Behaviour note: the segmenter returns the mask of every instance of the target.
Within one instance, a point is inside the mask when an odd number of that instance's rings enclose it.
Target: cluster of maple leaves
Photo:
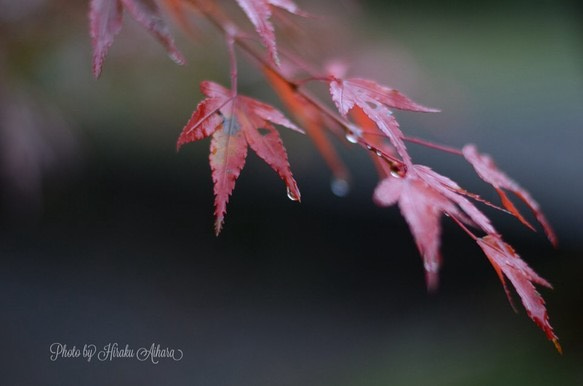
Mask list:
[[[177,147],[211,136],[209,157],[215,196],[215,231],[217,236],[222,229],[228,201],[243,167],[249,147],[277,173],[285,183],[290,198],[299,202],[300,193],[291,171],[286,152],[275,124],[300,132],[304,132],[274,107],[237,92],[237,61],[234,48],[235,44],[251,55],[283,102],[314,141],[337,177],[344,178],[346,172],[323,132],[328,127],[332,132],[343,134],[348,142],[356,144],[369,151],[380,175],[380,181],[373,194],[373,200],[380,206],[398,205],[410,229],[423,260],[429,290],[436,289],[441,261],[440,240],[442,215],[449,217],[474,239],[490,261],[499,277],[510,300],[506,277],[518,293],[529,316],[544,332],[560,352],[558,340],[550,324],[544,301],[533,284],[551,288],[549,283],[535,273],[503,239],[483,212],[476,206],[477,202],[495,207],[514,216],[531,229],[535,229],[512,203],[506,192],[512,192],[530,208],[551,242],[556,245],[556,237],[535,200],[515,182],[497,168],[489,156],[479,153],[474,145],[467,145],[462,150],[445,149],[465,158],[483,180],[494,187],[501,199],[501,208],[461,188],[457,183],[426,166],[414,163],[405,144],[413,140],[404,135],[391,109],[430,113],[439,111],[416,103],[398,91],[361,78],[346,78],[336,71],[329,70],[324,76],[314,76],[312,80],[327,82],[332,103],[337,108],[338,114],[313,96],[281,68],[272,15],[277,10],[300,16],[307,15],[290,0],[235,0],[250,21],[266,51],[264,55],[248,45],[236,23],[227,18],[216,2],[201,0],[160,0],[182,26],[186,25],[185,13],[193,10],[216,25],[225,35],[231,59],[231,87],[227,88],[210,81],[203,81],[200,88],[206,98],[200,102],[178,138]],[[121,27],[124,10],[162,43],[173,60],[181,64],[186,60],[177,48],[156,2],[152,0],[90,0],[90,29],[93,47],[93,73],[98,78],[108,50]],[[483,236],[476,235],[470,228],[477,229]]]

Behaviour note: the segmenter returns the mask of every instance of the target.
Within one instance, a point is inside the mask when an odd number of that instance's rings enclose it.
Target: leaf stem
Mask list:
[[[478,241],[478,237],[467,228],[457,217],[449,213],[446,213],[447,216],[457,223],[457,225],[461,227],[474,241]]]
[[[463,156],[463,152],[456,148],[445,145],[438,144],[434,143],[415,137],[403,136],[403,140],[430,148],[431,148],[449,153],[456,155]]]
[[[236,27],[232,25],[228,25],[225,29],[226,38],[229,56],[230,66],[231,90],[234,96],[238,95],[237,94],[237,85],[238,77],[237,62],[235,50],[235,40],[237,35],[237,31]]]

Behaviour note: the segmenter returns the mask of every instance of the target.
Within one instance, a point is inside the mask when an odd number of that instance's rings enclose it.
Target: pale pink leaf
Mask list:
[[[115,37],[121,29],[122,23],[122,3],[118,0],[91,0],[89,16],[90,20],[90,34],[92,39],[93,53],[93,72],[96,79],[100,75],[103,63],[109,49],[113,42]]]
[[[441,226],[441,214],[457,216],[459,211],[451,201],[417,176],[414,172],[406,174],[405,178],[401,178],[390,175],[381,181],[375,190],[373,198],[376,203],[382,206],[390,206],[398,201],[401,212],[408,224],[424,263],[424,267],[426,274],[426,285],[431,292],[438,287],[438,273],[441,262],[440,248]]]
[[[400,198],[403,187],[403,183],[404,179],[400,178],[396,178],[389,175],[389,176],[383,179],[376,187],[373,195],[373,199],[376,204],[380,206],[391,206],[398,202]]]
[[[405,218],[414,237],[416,244],[423,259],[427,286],[429,290],[436,290],[438,283],[438,273],[441,262],[440,248],[441,226],[440,221],[442,213],[456,213],[456,208],[451,202],[429,186],[428,184],[412,175],[408,175],[402,189],[399,204],[401,212]]]

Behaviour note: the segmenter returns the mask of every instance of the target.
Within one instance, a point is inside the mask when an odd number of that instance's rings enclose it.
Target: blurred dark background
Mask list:
[[[350,194],[342,199],[330,193],[330,173],[306,137],[281,130],[302,195],[302,204],[289,201],[279,178],[251,152],[232,198],[223,233],[217,239],[212,232],[212,189],[208,159],[208,141],[189,145],[176,154],[175,139],[201,97],[197,85],[203,78],[228,83],[227,62],[221,38],[203,23],[199,42],[191,42],[174,27],[177,43],[190,61],[184,68],[172,64],[161,47],[126,15],[124,27],[113,46],[99,81],[92,80],[86,2],[32,0],[17,2],[0,0],[0,363],[0,383],[7,385],[101,385],[105,384],[228,385],[583,385],[583,357],[581,276],[583,267],[582,180],[583,68],[581,14],[576,1],[404,2],[297,2],[317,14],[334,8],[333,19],[311,20],[321,32],[315,41],[334,40],[315,50],[352,63],[351,74],[374,79],[397,88],[422,103],[443,109],[441,114],[396,113],[405,133],[456,146],[471,142],[494,156],[501,168],[526,187],[541,204],[559,236],[560,248],[553,250],[540,232],[532,233],[505,215],[484,209],[525,260],[554,285],[554,291],[541,290],[565,352],[561,357],[520,307],[517,315],[511,310],[495,273],[479,249],[456,227],[444,220],[443,253],[445,260],[438,294],[426,294],[420,258],[397,208],[381,209],[370,202],[377,176],[366,154],[338,141],[339,150],[353,173]],[[154,344],[184,350],[182,361],[161,360],[159,365],[127,359],[88,363],[80,359],[50,360],[49,345],[54,342],[72,345],[117,343],[135,348]],[[416,158],[493,201],[497,197],[459,158],[410,146]],[[251,67],[242,64],[241,87],[260,98],[273,99]]]

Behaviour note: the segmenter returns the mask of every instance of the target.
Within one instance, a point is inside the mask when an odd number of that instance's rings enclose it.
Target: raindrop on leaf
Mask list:
[[[347,133],[345,137],[347,141],[353,144],[359,143],[358,142],[358,137],[351,133]]]
[[[287,195],[290,200],[295,201],[299,201],[299,198],[288,186],[287,191]]]

